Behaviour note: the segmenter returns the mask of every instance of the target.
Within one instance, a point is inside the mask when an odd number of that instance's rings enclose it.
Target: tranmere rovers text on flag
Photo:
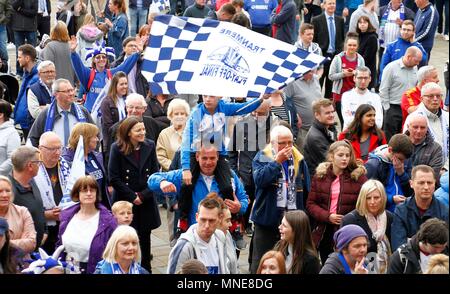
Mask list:
[[[152,25],[149,43],[145,51],[142,72],[149,82],[152,94],[200,94],[218,96],[241,97],[258,97],[262,94],[272,92],[283,87],[319,65],[324,61],[324,57],[307,52],[287,43],[268,37],[232,23],[205,19],[177,17],[170,15],[158,15]]]

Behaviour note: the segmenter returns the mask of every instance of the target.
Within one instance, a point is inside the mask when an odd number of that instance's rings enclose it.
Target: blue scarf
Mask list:
[[[53,130],[55,118],[56,107],[57,103],[56,104],[56,99],[53,99],[52,103],[50,105],[45,123],[45,125],[44,132],[51,131]],[[75,109],[75,115],[78,122],[87,122],[86,118],[81,109],[77,104],[73,103],[72,102],[72,107],[76,108]]]
[[[349,274],[351,275],[352,273],[350,268],[342,253],[339,253],[338,256],[344,268],[345,274]]]
[[[389,13],[391,10],[391,1],[390,3],[389,1],[388,6],[381,18],[380,25],[380,38],[379,36],[380,45],[384,44],[384,40],[385,26],[388,20]],[[402,2],[400,5],[400,18],[402,21],[405,20],[405,10],[404,5]]]

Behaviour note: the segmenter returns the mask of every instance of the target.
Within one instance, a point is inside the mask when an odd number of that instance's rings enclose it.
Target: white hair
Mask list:
[[[430,83],[426,83],[423,87],[422,85],[421,92],[421,96],[424,96],[424,92],[425,93],[431,90],[439,90],[441,93],[442,95],[442,89],[438,84],[433,82],[428,82]]]
[[[126,99],[126,105],[128,105],[132,99],[138,99],[142,102],[142,106],[146,107],[147,105],[147,103],[145,99],[141,94],[136,93],[132,93],[128,95]]]
[[[47,141],[47,140],[51,139],[56,138],[61,142],[61,140],[59,136],[55,132],[51,131],[47,131],[42,134],[39,140],[39,144],[40,146],[44,145]]]
[[[435,67],[430,65],[427,65],[422,67],[417,71],[417,75],[418,83],[419,84],[429,75],[434,71],[437,69]]]
[[[40,62],[37,67],[38,72],[41,72],[43,69],[48,67],[51,66],[55,67],[55,65],[52,61],[48,60],[47,60]]]
[[[417,120],[417,119],[421,119],[425,120],[427,126],[428,126],[428,122],[427,118],[424,114],[417,112],[412,112],[408,117],[408,123],[407,127],[409,128],[413,122]]]
[[[178,98],[174,98],[169,104],[167,112],[167,117],[170,119],[172,119],[173,112],[174,108],[181,107],[185,108],[186,116],[189,116],[190,112],[190,107],[188,103],[183,99]]]
[[[271,130],[270,134],[270,138],[271,142],[272,142],[278,139],[278,137],[283,136],[289,136],[293,139],[293,135],[290,129],[286,127],[281,125],[277,125]]]

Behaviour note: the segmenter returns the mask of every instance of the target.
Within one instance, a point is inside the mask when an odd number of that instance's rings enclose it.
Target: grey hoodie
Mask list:
[[[197,257],[201,255],[198,247],[199,243],[198,235],[194,233],[197,229],[198,224],[192,224],[186,232],[181,235],[176,244],[170,252],[167,270],[167,274],[173,274],[178,273],[182,266],[187,260],[194,259],[198,259]],[[226,241],[224,233],[217,229],[211,238],[215,238],[219,257],[219,264],[220,274],[224,274],[229,273],[229,270],[227,269],[225,247]]]
[[[103,32],[94,26],[86,25],[79,29],[76,36],[77,40],[77,46],[76,51],[79,55],[85,66],[91,67],[92,63],[92,58],[85,60],[87,50],[85,48],[92,48],[94,43],[97,41],[101,43],[103,40]]]
[[[8,176],[12,169],[11,156],[12,152],[20,146],[21,142],[20,137],[14,126],[14,121],[10,119],[10,120],[0,124],[0,138],[2,138],[0,141],[0,175]]]

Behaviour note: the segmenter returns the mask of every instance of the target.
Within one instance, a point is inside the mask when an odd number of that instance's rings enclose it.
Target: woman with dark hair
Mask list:
[[[338,140],[342,140],[346,139],[350,141],[354,151],[355,157],[367,162],[369,153],[381,145],[387,144],[384,132],[377,126],[375,118],[376,114],[376,111],[374,107],[368,104],[362,104],[357,109],[355,113],[354,119],[346,130],[339,134]]]
[[[354,88],[355,87],[354,74],[357,67],[364,66],[365,64],[364,58],[358,53],[359,39],[358,35],[355,33],[349,32],[345,38],[344,47],[344,51],[341,52],[334,57],[331,63],[328,77],[333,83],[332,94],[336,109],[341,125],[343,124],[343,119],[341,109],[341,104],[342,94]]]
[[[279,227],[280,235],[281,237],[279,242],[275,245],[274,250],[280,251],[285,257],[286,268],[288,274],[318,274],[321,267],[320,262],[312,237],[309,219],[305,212],[297,210],[286,212]]]
[[[96,180],[100,188],[98,192],[101,202],[107,209],[111,209],[110,193],[107,187],[108,180],[106,171],[104,167],[103,158],[100,152],[96,151],[99,140],[98,137],[99,131],[96,125],[88,123],[78,123],[72,130],[69,138],[68,145],[63,149],[62,156],[72,167],[73,160],[80,136],[83,136],[85,165],[85,174],[93,176]]]
[[[108,241],[117,226],[116,220],[110,212],[100,202],[98,182],[91,176],[81,176],[75,183],[71,191],[71,198],[76,204],[61,211],[59,232],[56,247],[64,245],[67,255],[66,260],[73,259],[74,263],[78,265],[82,274],[90,274],[94,273],[97,263],[101,260]]]
[[[8,223],[6,219],[0,217],[0,274],[17,274],[17,260],[14,256],[14,251],[16,251],[14,247],[10,244],[9,227]]]
[[[11,156],[12,152],[16,149],[21,145],[21,140],[19,135],[14,125],[14,120],[11,119],[11,115],[13,111],[12,105],[8,102],[6,100],[0,99],[0,137],[3,140],[0,140],[0,175],[6,176],[10,173],[12,169]]]
[[[344,215],[352,211],[355,207],[360,189],[363,184],[368,178],[365,176],[366,170],[362,164],[356,161],[352,146],[346,141],[339,141],[332,143],[329,149],[327,159],[325,162],[320,163],[311,182],[311,190],[308,196],[306,204],[307,209],[314,222],[312,233],[316,247],[319,251],[322,264],[327,260],[329,254],[334,251],[333,234],[338,230]]]
[[[378,47],[378,36],[375,29],[367,16],[363,15],[358,20],[356,30],[358,34],[359,38],[359,44],[358,53],[364,58],[365,64],[371,71],[371,81],[369,85],[369,89],[373,88],[377,84],[376,81],[377,77],[376,72],[376,63]]]
[[[125,100],[128,93],[128,79],[127,75],[123,72],[119,71],[113,77],[106,97],[102,101],[100,106],[102,117],[101,121],[102,127],[103,143],[105,158],[109,158],[109,150],[112,143],[110,140],[111,139],[110,132],[110,128],[116,123],[126,118],[127,113],[126,109]]]
[[[147,188],[147,180],[149,176],[159,170],[159,166],[156,154],[155,142],[145,138],[145,126],[141,119],[136,117],[128,117],[120,125],[118,130],[117,141],[112,144],[110,153],[109,168],[110,184],[114,187],[113,198],[113,202],[124,200],[133,203],[133,212],[134,216],[131,224],[136,230],[139,236],[142,252],[142,258],[141,265],[151,273],[150,255],[151,249],[151,240],[150,238],[151,230],[158,228],[161,223],[159,212],[153,193]]]
[[[71,54],[69,43],[70,38],[68,30],[66,25],[63,21],[58,21],[51,31],[50,36],[51,41],[45,46],[40,55],[42,60],[49,60],[53,62],[56,68],[56,79],[64,78],[68,80],[73,85],[75,85],[76,79],[75,73],[72,67],[70,59],[70,52]]]

